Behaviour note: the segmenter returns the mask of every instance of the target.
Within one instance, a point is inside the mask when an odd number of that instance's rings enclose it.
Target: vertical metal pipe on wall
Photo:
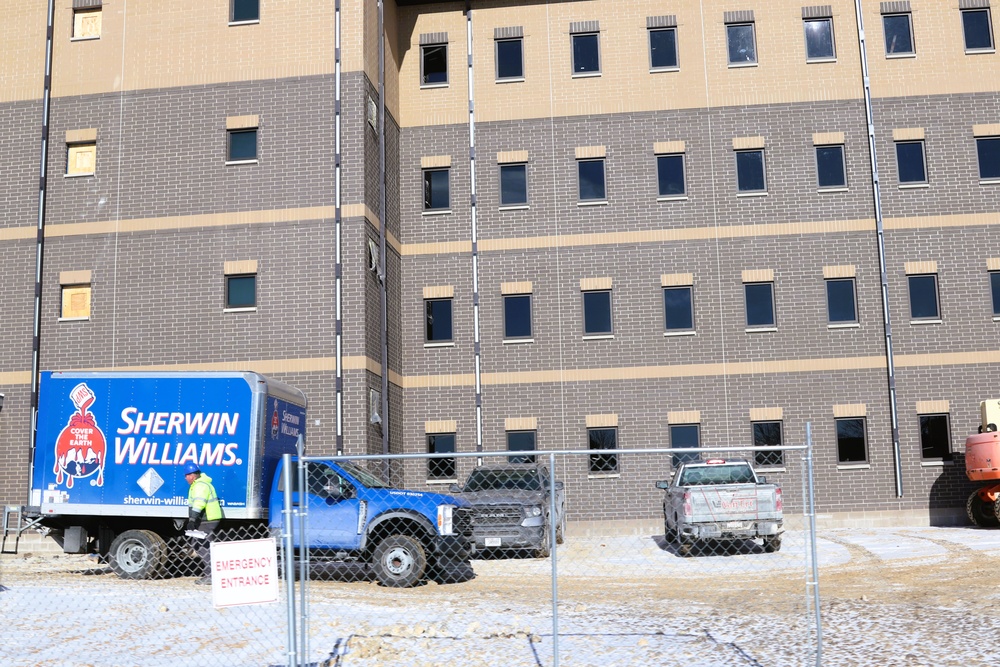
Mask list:
[[[343,346],[342,295],[342,199],[341,186],[342,180],[341,131],[341,113],[342,109],[341,94],[341,0],[336,0],[335,5],[335,162],[335,298],[336,318],[335,329],[336,342],[336,407],[336,454],[343,455],[343,370],[342,366]]]
[[[47,16],[45,63],[43,90],[43,110],[39,168],[39,191],[37,215],[36,252],[36,270],[34,292],[34,318],[33,322],[30,421],[29,445],[29,480],[33,479],[34,456],[39,398],[41,303],[43,281],[44,237],[47,185],[47,165],[49,141],[49,128],[51,101],[52,62],[53,50],[54,0],[49,0]]]
[[[379,205],[380,263],[383,273],[381,284],[381,307],[380,330],[381,352],[381,404],[382,454],[389,454],[388,342],[387,293],[388,269],[386,262],[386,171],[385,146],[385,47],[384,24],[384,0],[378,0],[378,75],[379,97],[378,137],[379,145]],[[383,474],[388,478],[388,460],[384,464]]]
[[[472,19],[471,0],[466,0],[465,12],[467,20],[467,61],[468,65],[469,143],[470,178],[471,238],[473,301],[474,362],[476,425],[476,451],[483,451],[482,432],[481,346],[480,331],[478,257],[477,200],[476,175],[475,117],[474,108],[474,77],[472,43]]]
[[[860,51],[870,159],[879,262],[885,337],[888,387],[889,392],[891,428],[896,493],[897,497],[903,497],[902,475],[894,365],[891,319],[888,294],[888,283],[885,254],[884,227],[880,196],[880,179],[878,169],[873,112],[866,48],[866,39],[863,20],[862,0],[855,0],[856,16]]]

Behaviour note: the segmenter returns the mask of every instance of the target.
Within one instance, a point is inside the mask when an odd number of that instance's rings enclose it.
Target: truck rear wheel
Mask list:
[[[781,547],[781,535],[775,535],[773,536],[763,536],[763,547],[765,552],[770,553],[774,553],[779,551]]]
[[[427,557],[423,546],[418,539],[406,535],[392,535],[379,542],[374,551],[374,566],[376,577],[381,585],[388,587],[403,588],[413,587],[423,580],[427,566]]]
[[[980,497],[977,490],[972,493],[967,500],[966,507],[968,517],[973,524],[980,527],[995,527],[1000,526],[1000,519],[997,518],[994,505],[986,502]]]
[[[160,535],[148,530],[128,530],[117,536],[111,544],[108,557],[112,570],[122,579],[153,579],[160,575],[166,560],[167,550],[166,543]]]

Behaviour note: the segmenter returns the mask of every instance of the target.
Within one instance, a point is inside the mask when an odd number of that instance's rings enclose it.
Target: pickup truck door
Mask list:
[[[307,485],[308,521],[309,532],[308,543],[311,548],[355,549],[359,546],[358,523],[360,504],[357,491],[354,485],[327,465],[319,462],[311,462],[309,466]]]

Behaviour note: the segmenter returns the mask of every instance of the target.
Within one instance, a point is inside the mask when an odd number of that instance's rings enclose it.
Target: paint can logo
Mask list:
[[[66,488],[73,488],[75,479],[85,478],[96,474],[96,478],[91,480],[91,486],[103,486],[107,446],[105,436],[97,425],[94,415],[88,411],[96,399],[94,392],[84,383],[80,383],[70,391],[69,396],[77,411],[71,414],[67,424],[60,433],[55,444],[55,463],[53,471],[56,475],[56,484],[62,484],[65,475]]]
[[[273,439],[277,438],[279,426],[278,405],[277,399],[275,399],[271,422],[271,438]]]

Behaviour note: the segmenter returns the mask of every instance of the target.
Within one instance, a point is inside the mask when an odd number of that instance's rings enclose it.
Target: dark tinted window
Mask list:
[[[817,146],[816,151],[816,156],[818,187],[823,188],[846,187],[846,181],[843,146]]]
[[[950,438],[947,414],[939,415],[920,415],[920,421],[922,460],[951,460]]]
[[[912,275],[908,277],[911,319],[939,319],[939,310],[935,275]]]
[[[591,291],[583,293],[584,335],[612,334],[611,302],[611,291]]]
[[[589,73],[600,72],[598,34],[577,34],[572,36],[573,58],[573,73]]]
[[[988,50],[993,48],[993,39],[989,9],[962,10],[962,18],[965,41],[965,49],[970,50]]]
[[[235,308],[252,307],[256,306],[256,275],[235,275],[226,277],[226,308]]]
[[[669,287],[663,289],[665,327],[666,331],[687,330],[693,329],[692,289],[689,285],[680,287]]]
[[[675,68],[678,67],[676,32],[676,28],[670,28],[666,29],[657,29],[649,31],[650,52],[651,69]]]
[[[259,20],[259,0],[232,0],[232,12],[231,21],[235,22]]]
[[[699,438],[699,425],[694,424],[690,425],[670,425],[670,445],[672,449],[685,448],[695,448],[700,447]],[[694,461],[698,461],[700,457],[697,453],[681,453],[672,455],[672,466],[676,468],[682,463]]]
[[[424,188],[424,209],[429,210],[447,210],[450,206],[449,181],[449,169],[442,169],[440,170],[426,170],[423,172]]]
[[[228,134],[229,142],[227,159],[230,161],[252,160],[257,158],[257,129],[252,130],[230,131]]]
[[[927,181],[924,160],[924,145],[922,141],[913,142],[896,142],[896,148],[897,164],[900,183],[923,183]]]
[[[753,422],[752,427],[753,447],[782,446],[782,421],[769,421],[767,422]],[[783,466],[783,451],[763,452],[754,452],[755,466]]]
[[[913,43],[911,33],[910,14],[900,14],[883,16],[883,20],[886,54],[910,54],[914,52]]]
[[[762,150],[750,150],[748,151],[737,151],[736,156],[738,191],[743,192],[765,191],[764,155]]]
[[[452,308],[452,299],[442,299],[438,300],[425,300],[426,342],[444,342],[451,341],[453,337]]]
[[[1000,138],[982,138],[977,140],[977,147],[980,179],[987,180],[1000,179]]]
[[[754,24],[741,24],[739,25],[727,25],[727,39],[728,59],[730,64],[753,63],[757,62],[755,46]]]
[[[828,322],[833,323],[849,323],[857,321],[855,294],[855,281],[851,279],[832,279],[826,281],[828,310]]]
[[[509,431],[506,433],[507,439],[507,447],[508,451],[536,451],[536,431]],[[508,456],[508,462],[513,463],[535,463],[535,456]]]
[[[530,338],[532,334],[531,309],[531,295],[506,295],[504,299],[504,338],[508,339],[519,338]]]
[[[429,85],[434,84],[447,83],[448,79],[447,74],[447,45],[429,45],[421,47],[421,70],[422,68],[421,81],[422,85]]]
[[[838,463],[844,464],[855,463],[863,463],[867,461],[866,446],[865,420],[856,418],[836,420],[836,426],[838,457]]]
[[[833,23],[832,18],[823,18],[819,19],[804,20],[805,36],[807,59],[832,59],[835,55],[833,33]]]
[[[617,428],[594,428],[588,430],[588,447],[592,450],[602,450],[617,449]],[[618,456],[613,454],[592,454],[589,458],[589,469],[591,473],[618,472]]]
[[[746,315],[746,326],[751,327],[767,327],[775,325],[775,321],[773,297],[773,285],[769,283],[749,283],[744,285],[745,289]]]
[[[990,278],[990,282],[992,301],[992,311],[994,316],[1000,316],[1000,272],[992,272],[989,274]]]
[[[579,200],[606,200],[605,181],[605,168],[604,159],[599,160],[579,160],[578,165],[579,187]]]
[[[661,155],[657,157],[658,196],[681,196],[685,195],[684,160],[683,155],[677,154],[675,155]]]
[[[510,39],[508,40],[497,40],[496,45],[497,73],[497,79],[523,78],[524,74],[523,62],[522,39]]]
[[[456,479],[455,458],[428,458],[428,478]],[[427,451],[432,454],[439,453],[455,453],[456,435],[452,434],[427,434]]]
[[[515,164],[513,165],[501,165],[500,170],[500,205],[505,206],[527,204],[526,164]]]

